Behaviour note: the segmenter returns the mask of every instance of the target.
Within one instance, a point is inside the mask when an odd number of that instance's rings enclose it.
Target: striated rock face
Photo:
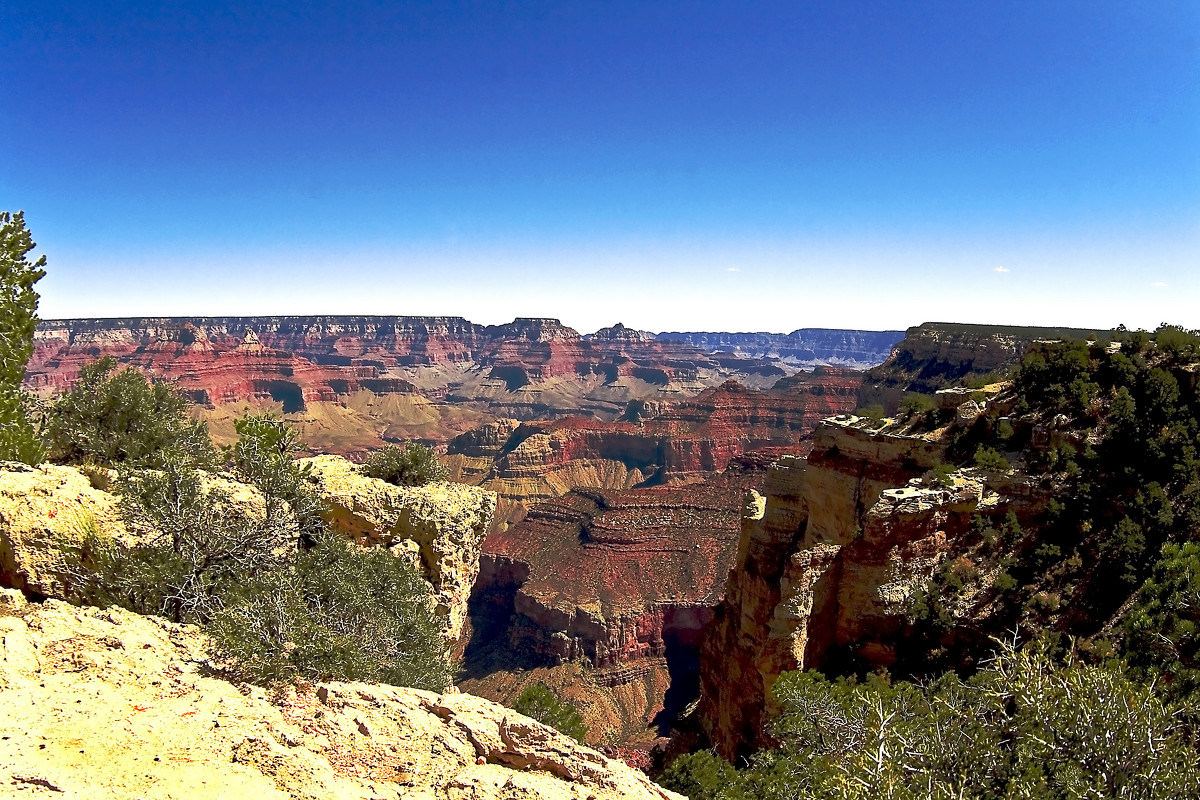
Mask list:
[[[904,632],[906,603],[914,590],[924,586],[981,504],[996,505],[994,493],[986,496],[981,481],[959,476],[951,489],[924,488],[917,477],[944,459],[945,438],[893,435],[873,431],[855,416],[826,420],[818,430],[808,461],[785,456],[767,472],[762,513],[753,505],[743,519],[736,565],[702,646],[700,721],[714,746],[730,759],[768,742],[762,723],[770,714],[769,691],[781,671],[812,668],[869,669],[893,664],[896,640]]]
[[[875,366],[887,359],[892,348],[904,335],[899,331],[869,331],[818,329],[800,329],[788,334],[756,333],[688,333],[672,332],[659,334],[657,339],[686,342],[710,353],[730,353],[752,358],[773,358],[805,369],[821,365],[842,366],[860,370]]]
[[[654,785],[645,776],[515,712],[476,697],[356,683],[327,683],[273,692],[234,685],[211,676],[204,638],[193,628],[113,610],[78,609],[55,602],[21,609],[20,597],[6,596],[0,626],[0,783],[21,794],[122,800],[149,796],[165,800],[293,798],[300,800],[335,798],[479,798],[513,800],[535,797],[568,800],[668,800],[679,797]]]
[[[454,640],[461,634],[467,611],[467,601],[479,571],[480,547],[495,512],[496,496],[490,491],[460,484],[441,482],[418,487],[399,487],[362,475],[357,466],[338,456],[326,455],[304,460],[312,466],[311,476],[319,495],[331,505],[331,525],[361,545],[388,547],[399,556],[415,544],[417,561],[425,578],[432,584],[440,612],[446,617],[446,637]]]
[[[481,573],[470,601],[472,635],[465,648],[464,667],[472,691],[503,699],[520,688],[519,676],[538,667],[550,670],[544,680],[556,681],[560,673],[581,661],[589,667],[583,680],[594,687],[583,706],[591,712],[591,734],[599,741],[653,740],[698,694],[699,636],[723,590],[723,581],[734,560],[744,488],[762,475],[732,470],[703,482],[619,492],[576,488],[561,497],[535,506],[528,516],[508,530],[492,533],[484,542]]]
[[[0,463],[0,586],[19,589],[34,595],[64,599],[70,598],[74,579],[67,564],[67,555],[78,552],[89,531],[129,545],[148,539],[152,532],[126,530],[117,508],[117,497],[107,492],[94,488],[89,478],[77,468],[47,464],[37,468],[13,462]],[[207,479],[207,485],[228,494],[237,513],[260,518],[264,511],[262,496],[253,487],[216,476]]]
[[[835,368],[821,368],[781,380],[779,388],[759,392],[730,380],[683,402],[635,401],[629,405],[624,419],[611,422],[576,417],[516,425],[511,420],[494,423],[454,438],[447,450],[464,480],[472,473],[479,484],[496,491],[500,498],[499,521],[516,522],[531,505],[555,498],[576,486],[609,489],[629,489],[647,480],[662,481],[693,473],[713,473],[749,453],[765,450],[803,452],[819,419],[852,409],[855,403],[859,373]],[[466,460],[489,456],[494,460],[486,472]]]
[[[483,326],[455,317],[311,316],[291,317],[148,318],[52,320],[41,323],[27,374],[28,386],[46,396],[71,385],[82,365],[105,354],[178,385],[219,437],[230,438],[232,429],[225,406],[271,404],[302,426],[307,441],[319,452],[356,453],[394,441],[414,439],[440,444],[477,425],[499,418],[538,420],[577,414],[607,420],[621,416],[631,399],[682,399],[731,379],[761,390],[798,369],[773,357],[753,358],[734,353],[708,354],[686,342],[655,338],[619,324],[586,337],[552,319],[518,319],[507,325]]]
[[[910,391],[928,394],[970,376],[1000,375],[1016,364],[1035,340],[1070,338],[1084,339],[1093,332],[1104,336],[1111,332],[1053,328],[996,326],[947,323],[926,323],[908,329],[885,362],[864,372],[859,405],[882,404],[888,411],[894,411],[904,393]]]

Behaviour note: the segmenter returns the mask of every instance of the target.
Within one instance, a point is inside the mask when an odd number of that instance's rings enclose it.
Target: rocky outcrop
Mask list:
[[[70,598],[77,577],[73,566],[89,533],[93,533],[124,544],[132,545],[149,539],[154,532],[127,530],[121,519],[115,496],[92,485],[92,479],[78,468],[47,464],[36,468],[13,462],[5,462],[0,465],[0,586],[19,589],[31,594],[62,599]],[[263,498],[254,488],[219,476],[206,479],[207,486],[225,494],[232,503],[232,511],[253,518],[264,514]]]
[[[891,349],[904,335],[899,331],[868,331],[825,329],[799,329],[789,334],[753,333],[670,332],[658,334],[658,339],[685,342],[709,353],[730,353],[753,359],[775,359],[807,370],[819,365],[841,366],[861,370],[875,366],[887,359]]]
[[[1001,376],[1014,366],[1033,342],[1068,338],[1083,339],[1094,333],[1106,338],[1112,331],[1054,328],[997,326],[949,323],[926,323],[908,329],[885,362],[864,372],[859,406],[879,404],[890,412],[895,410],[905,392],[931,393],[972,376]]]
[[[51,601],[40,607],[20,608],[22,598],[8,595],[0,606],[0,706],[0,786],[17,795],[124,799],[136,796],[171,799],[350,798],[481,798],[513,800],[535,797],[568,800],[668,800],[679,797],[652,784],[644,775],[508,709],[475,697],[356,683],[302,684],[270,692],[213,678],[205,641],[196,629],[118,610],[79,609]]]
[[[311,467],[310,477],[319,495],[330,505],[330,525],[361,545],[387,547],[398,555],[410,552],[416,557],[424,576],[433,586],[439,612],[445,616],[447,638],[456,639],[460,634],[467,615],[467,601],[479,570],[480,547],[495,514],[496,498],[491,491],[455,483],[439,482],[417,487],[399,487],[363,475],[357,466],[340,457],[327,455],[305,460]]]
[[[894,663],[896,638],[904,632],[906,603],[915,588],[923,588],[966,528],[968,519],[982,504],[996,505],[995,492],[985,496],[982,481],[957,476],[951,488],[925,487],[920,476],[943,460],[947,439],[939,432],[923,436],[881,433],[859,417],[839,417],[822,423],[808,459],[783,458],[768,471],[761,513],[754,504],[743,519],[738,556],[722,602],[703,640],[699,718],[715,748],[730,759],[768,742],[763,723],[771,713],[770,690],[777,676],[785,670],[828,668],[838,671],[886,667]]]

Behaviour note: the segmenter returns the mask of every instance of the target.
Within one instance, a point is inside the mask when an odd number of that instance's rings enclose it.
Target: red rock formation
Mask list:
[[[551,663],[586,658],[596,668],[616,668],[631,660],[666,657],[670,646],[696,649],[701,628],[722,592],[725,576],[734,559],[743,490],[756,479],[756,473],[729,472],[702,483],[618,492],[578,488],[557,499],[536,505],[522,521],[506,531],[494,532],[484,541],[483,564],[471,608],[487,621],[474,627],[484,638],[503,636],[514,653],[534,654]]]

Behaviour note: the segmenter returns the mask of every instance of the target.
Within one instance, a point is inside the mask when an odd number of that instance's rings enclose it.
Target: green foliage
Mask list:
[[[1194,707],[1200,690],[1200,542],[1190,541],[1182,544],[1169,543],[1165,545],[1149,579],[1142,585],[1134,605],[1125,619],[1126,657],[1138,676],[1155,680],[1170,696],[1188,699]]]
[[[310,544],[325,530],[324,507],[309,480],[311,464],[300,465],[295,456],[304,446],[297,431],[281,419],[272,415],[255,415],[247,414],[233,423],[239,438],[226,452],[240,478],[257,486],[265,495],[267,519],[272,520],[285,513],[290,514],[301,540]]]
[[[899,410],[902,415],[906,417],[912,417],[926,414],[934,410],[936,406],[934,398],[927,394],[912,392],[908,392],[904,397],[899,406]]]
[[[254,683],[272,683],[300,676],[311,678],[374,681],[440,692],[450,683],[452,670],[440,632],[440,622],[426,584],[412,565],[382,549],[362,549],[333,534],[322,535],[316,546],[299,554],[294,569],[280,570],[253,577],[231,598],[229,608],[217,616],[209,627],[221,655],[233,660],[233,673]]]
[[[21,388],[27,362],[32,354],[39,296],[33,287],[45,274],[46,259],[44,255],[31,263],[27,255],[36,246],[25,224],[23,212],[0,212],[0,460],[14,460],[36,465],[45,457],[43,447],[31,421],[32,400]]]
[[[319,501],[293,456],[299,444],[293,431],[272,417],[246,417],[236,422],[240,440],[227,451],[239,476],[255,484],[264,495],[265,509],[242,508],[197,467],[187,447],[170,446],[155,453],[156,469],[133,470],[123,463],[117,486],[122,513],[129,528],[154,534],[139,547],[123,548],[91,531],[77,556],[75,592],[85,601],[97,605],[117,604],[135,611],[207,626],[233,677],[265,684],[297,676],[391,682],[440,692],[450,683],[451,668],[429,586],[412,565],[382,549],[362,550],[325,530]]]
[[[96,536],[89,537],[81,556],[81,585],[77,592],[87,603],[103,606],[115,604],[140,613],[160,615],[178,622],[203,623],[211,619],[250,576],[282,567],[294,548],[293,531],[285,519],[263,520],[237,508],[228,493],[205,485],[204,475],[181,458],[179,451],[168,450],[159,469],[122,473],[118,481],[119,507],[129,528],[154,533],[138,547],[127,548]]]
[[[662,779],[669,788],[689,788],[692,797],[731,800],[745,798],[893,798],[897,800],[1101,797],[1176,798],[1197,796],[1200,791],[1200,761],[1173,707],[1118,669],[1069,663],[1060,666],[1042,649],[1003,647],[986,668],[966,682],[951,673],[923,687],[872,676],[863,683],[828,680],[815,673],[784,673],[772,691],[781,711],[772,728],[783,747],[756,755],[748,767],[733,777],[709,756],[699,754],[668,770]]]
[[[974,465],[987,474],[1001,475],[1010,472],[1010,467],[1004,456],[997,450],[981,445],[977,450],[974,457]]]
[[[854,415],[867,419],[876,424],[881,423],[884,419],[886,415],[883,406],[878,404],[874,404],[869,406],[859,408],[855,410]]]
[[[129,468],[163,468],[169,461],[180,467],[213,469],[220,465],[220,458],[209,437],[206,424],[188,417],[186,400],[165,384],[153,384],[138,370],[131,368],[119,369],[115,358],[105,357],[81,368],[77,383],[50,407],[46,428],[52,458],[57,461],[76,464],[87,462]]]
[[[937,463],[923,476],[927,483],[935,487],[946,488],[953,485],[952,475],[957,471],[953,464]]]
[[[741,775],[727,762],[712,752],[707,750],[683,755],[675,759],[657,779],[659,785],[683,795],[691,800],[716,800],[720,796],[729,797],[732,787],[742,784]]]
[[[528,686],[521,692],[513,706],[514,710],[553,728],[581,742],[585,739],[587,730],[582,717],[573,706],[562,700],[543,683],[539,682]]]
[[[448,472],[438,459],[433,449],[410,441],[402,448],[395,445],[389,445],[382,449],[372,453],[363,466],[363,473],[369,477],[376,478],[400,486],[419,486],[430,482],[446,480]]]

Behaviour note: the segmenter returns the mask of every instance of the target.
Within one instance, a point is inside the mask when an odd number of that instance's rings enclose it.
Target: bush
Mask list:
[[[62,463],[81,464],[89,461],[100,465],[134,468],[162,468],[169,459],[178,466],[211,469],[219,467],[221,460],[209,437],[206,423],[188,418],[187,401],[165,384],[153,384],[138,370],[129,367],[117,372],[117,359],[108,356],[82,367],[76,384],[50,407],[46,426],[51,458]]]
[[[200,472],[176,459],[177,452],[169,451],[161,469],[122,473],[118,481],[119,506],[126,525],[135,530],[154,532],[151,540],[136,547],[126,548],[95,535],[89,537],[80,556],[80,597],[87,603],[103,606],[116,604],[139,613],[163,616],[177,622],[206,623],[251,576],[282,567],[295,547],[294,531],[286,519],[257,520],[235,512],[231,499],[221,491],[204,487]]]
[[[934,398],[930,395],[914,392],[910,392],[905,395],[899,406],[899,410],[902,415],[906,417],[910,417],[927,414],[935,409],[936,405]]]
[[[553,728],[582,743],[587,732],[582,716],[572,705],[563,701],[542,682],[528,685],[521,693],[513,706],[514,710]]]
[[[708,756],[693,756],[666,771],[664,784],[692,788],[695,797],[734,800],[745,798],[971,798],[1130,797],[1162,799],[1196,797],[1200,791],[1198,757],[1177,717],[1180,708],[1166,703],[1118,669],[1057,663],[1043,649],[1003,647],[982,671],[967,682],[950,673],[923,687],[871,676],[864,682],[830,681],[815,673],[783,673],[772,691],[781,712],[771,730],[783,747],[756,755],[748,767],[732,779]]]
[[[122,548],[89,530],[77,559],[77,594],[87,602],[103,606],[117,604],[135,611],[206,626],[234,677],[265,684],[301,675],[309,678],[382,681],[442,692],[449,685],[451,668],[430,588],[410,564],[382,549],[362,550],[324,529],[319,502],[293,457],[298,442],[294,433],[276,418],[246,417],[236,423],[240,438],[228,451],[239,475],[257,485],[267,501],[265,518],[237,514],[228,495],[206,486],[185,448],[169,447],[157,454],[158,469],[122,469],[117,486],[124,520],[132,529],[155,532],[152,540],[136,548]]]
[[[311,464],[300,465],[294,456],[304,447],[296,430],[282,420],[270,414],[260,416],[247,414],[233,423],[239,437],[236,443],[227,449],[227,453],[239,478],[257,486],[265,495],[268,520],[285,513],[290,514],[301,542],[312,545],[325,529],[325,508],[308,479],[311,472]]]
[[[1009,472],[1010,466],[1002,454],[996,450],[985,446],[980,446],[975,453],[974,460],[975,466],[988,475],[1002,475]]]
[[[402,448],[395,445],[389,445],[382,449],[372,453],[362,467],[363,473],[369,477],[376,478],[398,486],[419,486],[435,481],[441,481],[447,478],[448,472],[438,459],[434,449],[410,441]]]
[[[327,534],[311,549],[300,554],[293,569],[267,573],[248,582],[227,610],[215,618],[210,626],[219,654],[233,660],[232,672],[244,680],[264,685],[300,676],[316,680],[327,679],[374,681],[440,692],[450,684],[452,670],[428,585],[410,564],[381,549],[361,549],[334,534]]]

